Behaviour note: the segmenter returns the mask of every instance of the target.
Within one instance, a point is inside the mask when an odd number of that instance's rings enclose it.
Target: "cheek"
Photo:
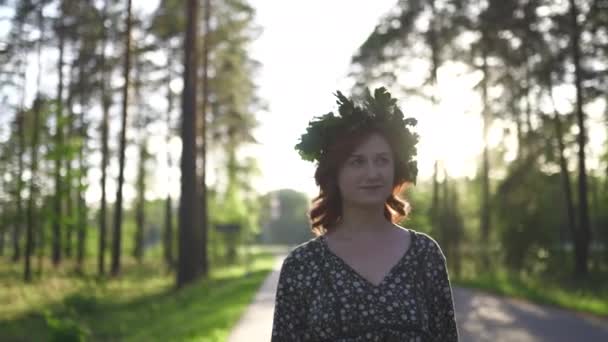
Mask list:
[[[395,174],[395,170],[394,166],[391,165],[390,168],[389,166],[385,172],[385,174],[386,178],[390,180],[391,186],[394,179]]]
[[[342,191],[345,192],[351,192],[353,188],[357,186],[358,182],[358,178],[357,173],[352,171],[353,170],[343,170],[340,174],[338,179],[339,185]]]

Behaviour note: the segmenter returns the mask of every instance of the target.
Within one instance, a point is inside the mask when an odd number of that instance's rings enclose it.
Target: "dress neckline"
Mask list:
[[[417,236],[416,232],[412,230],[407,228],[402,228],[409,232],[410,236],[410,242],[408,247],[403,254],[397,261],[382,278],[378,284],[373,283],[362,275],[351,266],[343,259],[332,251],[327,243],[325,235],[318,236],[321,243],[323,249],[332,257],[343,266],[350,272],[370,286],[373,289],[379,289],[391,276],[396,269],[407,259],[408,259],[410,254],[412,254],[414,249],[416,245]]]

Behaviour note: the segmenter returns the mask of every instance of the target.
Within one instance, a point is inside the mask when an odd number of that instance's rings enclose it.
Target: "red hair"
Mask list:
[[[337,138],[335,142],[319,162],[314,176],[316,183],[320,188],[319,195],[313,199],[309,216],[313,233],[318,236],[329,232],[336,223],[342,218],[342,202],[338,184],[338,172],[351,153],[365,140],[374,133],[379,134],[386,139],[392,149],[395,168],[394,177],[391,195],[387,197],[384,207],[384,217],[392,223],[397,223],[406,218],[410,211],[410,204],[399,196],[411,183],[405,180],[408,174],[405,161],[397,160],[397,154],[393,152],[398,147],[395,142],[391,140],[389,135],[379,128],[368,128],[364,131],[347,133]]]

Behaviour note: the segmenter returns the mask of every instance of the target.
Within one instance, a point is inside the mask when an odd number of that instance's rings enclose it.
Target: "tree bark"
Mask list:
[[[66,176],[65,179],[66,187],[65,185],[66,199],[66,212],[65,216],[69,219],[69,223],[65,225],[65,233],[66,233],[64,245],[64,253],[67,258],[72,257],[72,232],[74,228],[74,223],[73,221],[74,213],[73,196],[72,198],[73,190],[72,159],[70,153],[70,158],[65,159]],[[69,120],[67,124],[68,135],[65,140],[70,141],[75,136],[74,132],[75,114],[72,108],[73,99],[74,95],[72,90],[69,90],[66,103],[66,106],[68,110]],[[69,89],[75,87],[67,87]]]
[[[167,190],[165,206],[165,225],[163,242],[164,240],[164,258],[167,265],[170,270],[174,268],[173,245],[173,220],[171,191]],[[170,86],[172,78],[171,69],[171,59],[167,58],[167,70],[168,74],[167,81],[167,101],[168,105],[167,112],[167,134],[166,138],[167,154],[167,159],[168,169],[171,170],[172,166],[172,161],[171,152],[169,148],[170,144],[171,135],[173,104],[173,93]],[[170,176],[168,176],[167,182],[170,183]]]
[[[40,92],[41,85],[42,63],[42,55],[41,51],[43,35],[41,34],[37,44],[37,67],[36,94],[33,106],[33,112],[34,116],[33,125],[33,131],[31,143],[31,163],[30,167],[31,179],[29,185],[29,195],[27,209],[26,238],[25,244],[24,267],[24,281],[29,282],[32,280],[31,259],[34,249],[34,234],[36,226],[36,222],[35,218],[36,212],[36,205],[34,199],[36,191],[37,155],[39,127],[39,123],[41,111],[42,100]],[[38,29],[43,33],[43,20],[42,7],[38,7]]]
[[[32,150],[31,155],[32,159],[31,168],[31,177],[29,189],[28,210],[27,218],[26,239],[25,263],[24,278],[28,283],[32,279],[31,260],[34,250],[34,234],[36,227],[36,206],[35,201],[36,191],[37,157],[39,128],[39,124],[41,108],[41,99],[38,94],[34,102],[33,110],[34,112],[34,123],[31,146]]]
[[[76,194],[77,206],[77,222],[76,226],[77,242],[76,256],[77,260],[76,264],[76,268],[79,273],[83,273],[83,267],[85,251],[85,244],[87,232],[87,210],[84,191],[85,187],[85,180],[87,176],[87,168],[84,155],[85,153],[87,137],[87,133],[85,119],[85,113],[86,103],[84,93],[81,91],[79,98],[81,111],[79,121],[80,128],[79,133],[82,145],[79,146],[78,164],[81,172],[79,174]],[[79,82],[81,90],[86,86],[84,80],[84,67],[83,63],[80,63],[79,68]],[[85,54],[85,51],[81,51],[81,55]],[[85,59],[81,57],[81,62]]]
[[[571,31],[571,43],[572,55],[575,72],[576,104],[576,113],[579,130],[578,138],[579,184],[578,190],[579,194],[579,231],[574,237],[576,263],[575,266],[575,273],[579,276],[586,276],[588,272],[588,258],[591,235],[589,224],[589,220],[587,190],[587,178],[585,160],[586,130],[585,129],[585,116],[583,109],[580,51],[579,41],[580,35],[580,27],[577,20],[578,10],[574,0],[570,0],[570,12],[572,28]]]
[[[490,120],[489,115],[488,84],[489,73],[487,63],[487,39],[482,31],[482,70],[483,74],[482,83],[482,97],[483,143],[482,165],[481,186],[482,193],[481,196],[480,228],[481,234],[481,242],[484,247],[484,252],[482,258],[483,265],[489,268],[489,256],[490,222],[490,202],[489,175],[488,135],[489,125]]]
[[[23,227],[23,215],[22,192],[24,185],[22,177],[24,170],[23,159],[25,152],[24,116],[23,107],[22,108],[18,115],[17,120],[19,146],[18,159],[18,176],[17,183],[16,204],[17,208],[16,219],[13,226],[13,234],[12,238],[13,248],[13,256],[12,258],[13,262],[18,262],[21,256],[21,243],[20,243],[22,227]]]
[[[58,82],[57,95],[56,129],[55,136],[55,188],[54,211],[54,215],[52,237],[52,261],[55,266],[59,265],[62,257],[61,250],[61,243],[62,223],[63,217],[62,208],[63,192],[61,175],[63,148],[63,95],[63,85],[64,81],[63,74],[64,59],[65,31],[62,20],[60,20],[57,32],[59,36]],[[63,8],[63,0],[59,6]]]
[[[202,130],[202,146],[201,157],[202,163],[201,168],[202,172],[201,181],[201,188],[200,201],[201,205],[200,216],[201,241],[199,257],[199,271],[203,277],[207,277],[209,270],[207,241],[208,239],[208,215],[207,192],[206,180],[207,142],[206,134],[207,130],[207,118],[209,91],[208,73],[209,49],[210,25],[211,5],[210,0],[205,0],[204,20],[205,36],[203,43],[202,79],[203,83],[202,96]]]
[[[565,149],[565,144],[563,138],[563,131],[562,124],[553,99],[553,83],[550,73],[547,77],[550,97],[553,104],[554,115],[553,118],[556,136],[556,140],[558,147],[560,170],[562,177],[562,185],[564,190],[564,194],[567,213],[568,225],[573,240],[575,239],[577,234],[576,219],[576,215],[572,188],[572,184],[567,166],[567,161],[564,153]],[[574,261],[576,262],[576,257]]]
[[[196,98],[197,60],[198,4],[197,0],[188,0],[185,8],[187,20],[187,26],[184,43],[184,60],[182,104],[182,125],[181,129],[182,143],[181,174],[182,172],[179,216],[179,238],[177,284],[178,288],[196,280],[200,274],[199,269],[200,254],[197,250],[200,246],[200,237],[197,233],[198,229],[197,205],[198,201],[196,181]]]
[[[101,62],[102,78],[100,86],[101,88],[101,99],[103,116],[101,126],[102,137],[101,147],[102,145],[101,182],[101,199],[99,215],[99,235],[98,258],[98,275],[105,275],[105,257],[107,241],[107,209],[106,188],[107,168],[109,156],[108,145],[109,115],[110,101],[110,97],[107,90],[107,69],[105,49],[108,40],[105,28],[105,23],[107,16],[110,0],[106,0],[104,7],[102,19],[102,25],[104,26],[103,35],[102,51],[100,58]]]
[[[125,54],[123,76],[124,82],[123,91],[122,114],[122,124],[120,140],[119,175],[114,215],[114,226],[113,235],[112,256],[111,273],[114,277],[119,274],[121,265],[121,247],[122,209],[122,188],[124,181],[124,170],[125,158],[127,118],[128,110],[129,82],[131,60],[131,39],[132,17],[132,0],[127,0],[127,8]]]
[[[144,139],[140,142],[139,167],[137,183],[138,197],[136,211],[136,221],[133,256],[141,263],[143,255],[143,250],[145,218],[145,164],[147,151],[146,150],[146,140]]]

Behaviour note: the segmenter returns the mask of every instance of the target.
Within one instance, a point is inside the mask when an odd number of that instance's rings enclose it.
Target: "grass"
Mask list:
[[[174,287],[174,275],[165,271],[160,261],[147,261],[140,265],[131,260],[125,260],[122,275],[117,278],[99,278],[95,276],[80,276],[70,271],[70,265],[47,273],[39,280],[29,284],[23,284],[20,265],[13,265],[6,260],[0,260],[0,335],[3,341],[28,341],[77,340],[81,337],[93,341],[224,341],[243,311],[274,264],[274,255],[262,249],[255,249],[251,254],[249,272],[246,277],[246,266],[238,265],[215,268],[208,279],[199,281],[178,291]],[[93,264],[87,269],[96,269]]]
[[[608,274],[601,272],[592,273],[585,279],[578,279],[559,272],[540,274],[531,274],[512,272],[499,267],[493,267],[493,272],[466,272],[462,275],[456,276],[450,273],[450,277],[452,285],[484,290],[488,292],[511,297],[523,299],[533,302],[608,318]]]

